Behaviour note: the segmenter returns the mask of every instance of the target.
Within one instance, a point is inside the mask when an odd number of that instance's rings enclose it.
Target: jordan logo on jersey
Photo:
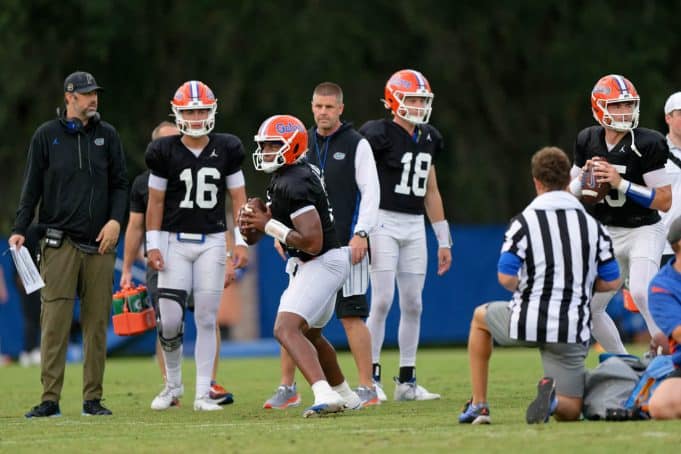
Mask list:
[[[210,152],[212,153],[208,156],[211,158],[215,157],[216,159],[218,156],[217,152],[216,154],[216,149],[214,149]]]
[[[426,138],[426,141],[431,142],[432,142],[431,134],[429,132]]]

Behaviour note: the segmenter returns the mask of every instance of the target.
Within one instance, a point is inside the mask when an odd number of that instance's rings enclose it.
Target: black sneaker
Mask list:
[[[26,418],[41,417],[56,417],[61,416],[60,409],[58,403],[53,401],[42,401],[40,404],[34,407],[27,413],[25,415]]]
[[[535,399],[528,407],[526,413],[526,422],[529,424],[545,423],[549,421],[550,416],[555,410],[557,403],[555,396],[555,383],[553,378],[549,377],[544,377],[538,382],[537,389],[537,395]]]
[[[91,416],[112,415],[111,411],[101,405],[101,399],[95,399],[93,400],[87,400],[83,402],[83,408],[82,415],[87,416]]]

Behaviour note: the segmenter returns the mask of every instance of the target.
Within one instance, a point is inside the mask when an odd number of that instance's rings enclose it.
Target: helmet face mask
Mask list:
[[[627,79],[620,75],[608,75],[600,79],[596,84],[591,95],[592,113],[597,122],[604,127],[620,132],[627,132],[637,127],[639,119],[640,98],[633,84]],[[629,109],[620,107],[625,103],[632,107]],[[614,108],[615,104],[619,107]]]
[[[420,72],[413,70],[408,69],[401,70],[392,75],[386,84],[385,89],[385,99],[382,100],[386,109],[390,110],[395,116],[403,119],[415,125],[428,123],[432,112],[432,103],[434,96],[432,92],[428,81]]]
[[[284,153],[289,149],[290,145],[272,137],[257,137],[256,142],[258,146],[253,154],[253,160],[255,169],[267,173],[271,173],[286,164],[285,163]],[[267,145],[277,143],[280,146],[275,148]]]
[[[274,115],[263,122],[253,139],[258,145],[252,156],[255,169],[267,173],[271,173],[285,165],[293,164],[303,157],[307,150],[307,131],[303,123],[298,119],[290,115]]]
[[[211,132],[215,125],[215,117],[217,110],[217,101],[211,89],[205,84],[199,81],[188,81],[178,88],[171,102],[171,109],[175,117],[175,122],[181,133],[193,137],[199,137],[204,136]],[[186,118],[185,112],[196,110],[207,111],[205,118]]]

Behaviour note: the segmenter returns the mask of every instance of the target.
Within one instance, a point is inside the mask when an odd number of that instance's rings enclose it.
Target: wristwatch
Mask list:
[[[363,230],[358,230],[360,231],[357,231],[353,234],[359,236],[361,238],[367,238],[368,236],[367,232]]]

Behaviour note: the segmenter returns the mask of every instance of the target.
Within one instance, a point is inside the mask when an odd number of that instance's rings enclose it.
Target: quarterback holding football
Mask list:
[[[594,86],[591,96],[592,113],[599,125],[586,128],[579,133],[576,140],[570,190],[578,197],[584,197],[583,173],[592,171],[597,183],[608,183],[612,189],[599,202],[587,206],[588,211],[608,229],[613,240],[615,252],[624,279],[628,278],[630,292],[656,344],[666,344],[666,340],[652,318],[648,309],[648,283],[657,272],[665,241],[665,228],[660,219],[659,211],[665,212],[670,209],[672,196],[670,182],[665,167],[669,150],[664,136],[653,130],[638,127],[640,98],[634,85],[622,75],[611,74],[603,77]],[[593,335],[606,351],[618,354],[627,353],[614,323],[605,310],[615,292],[603,292],[594,294],[592,305]]]

